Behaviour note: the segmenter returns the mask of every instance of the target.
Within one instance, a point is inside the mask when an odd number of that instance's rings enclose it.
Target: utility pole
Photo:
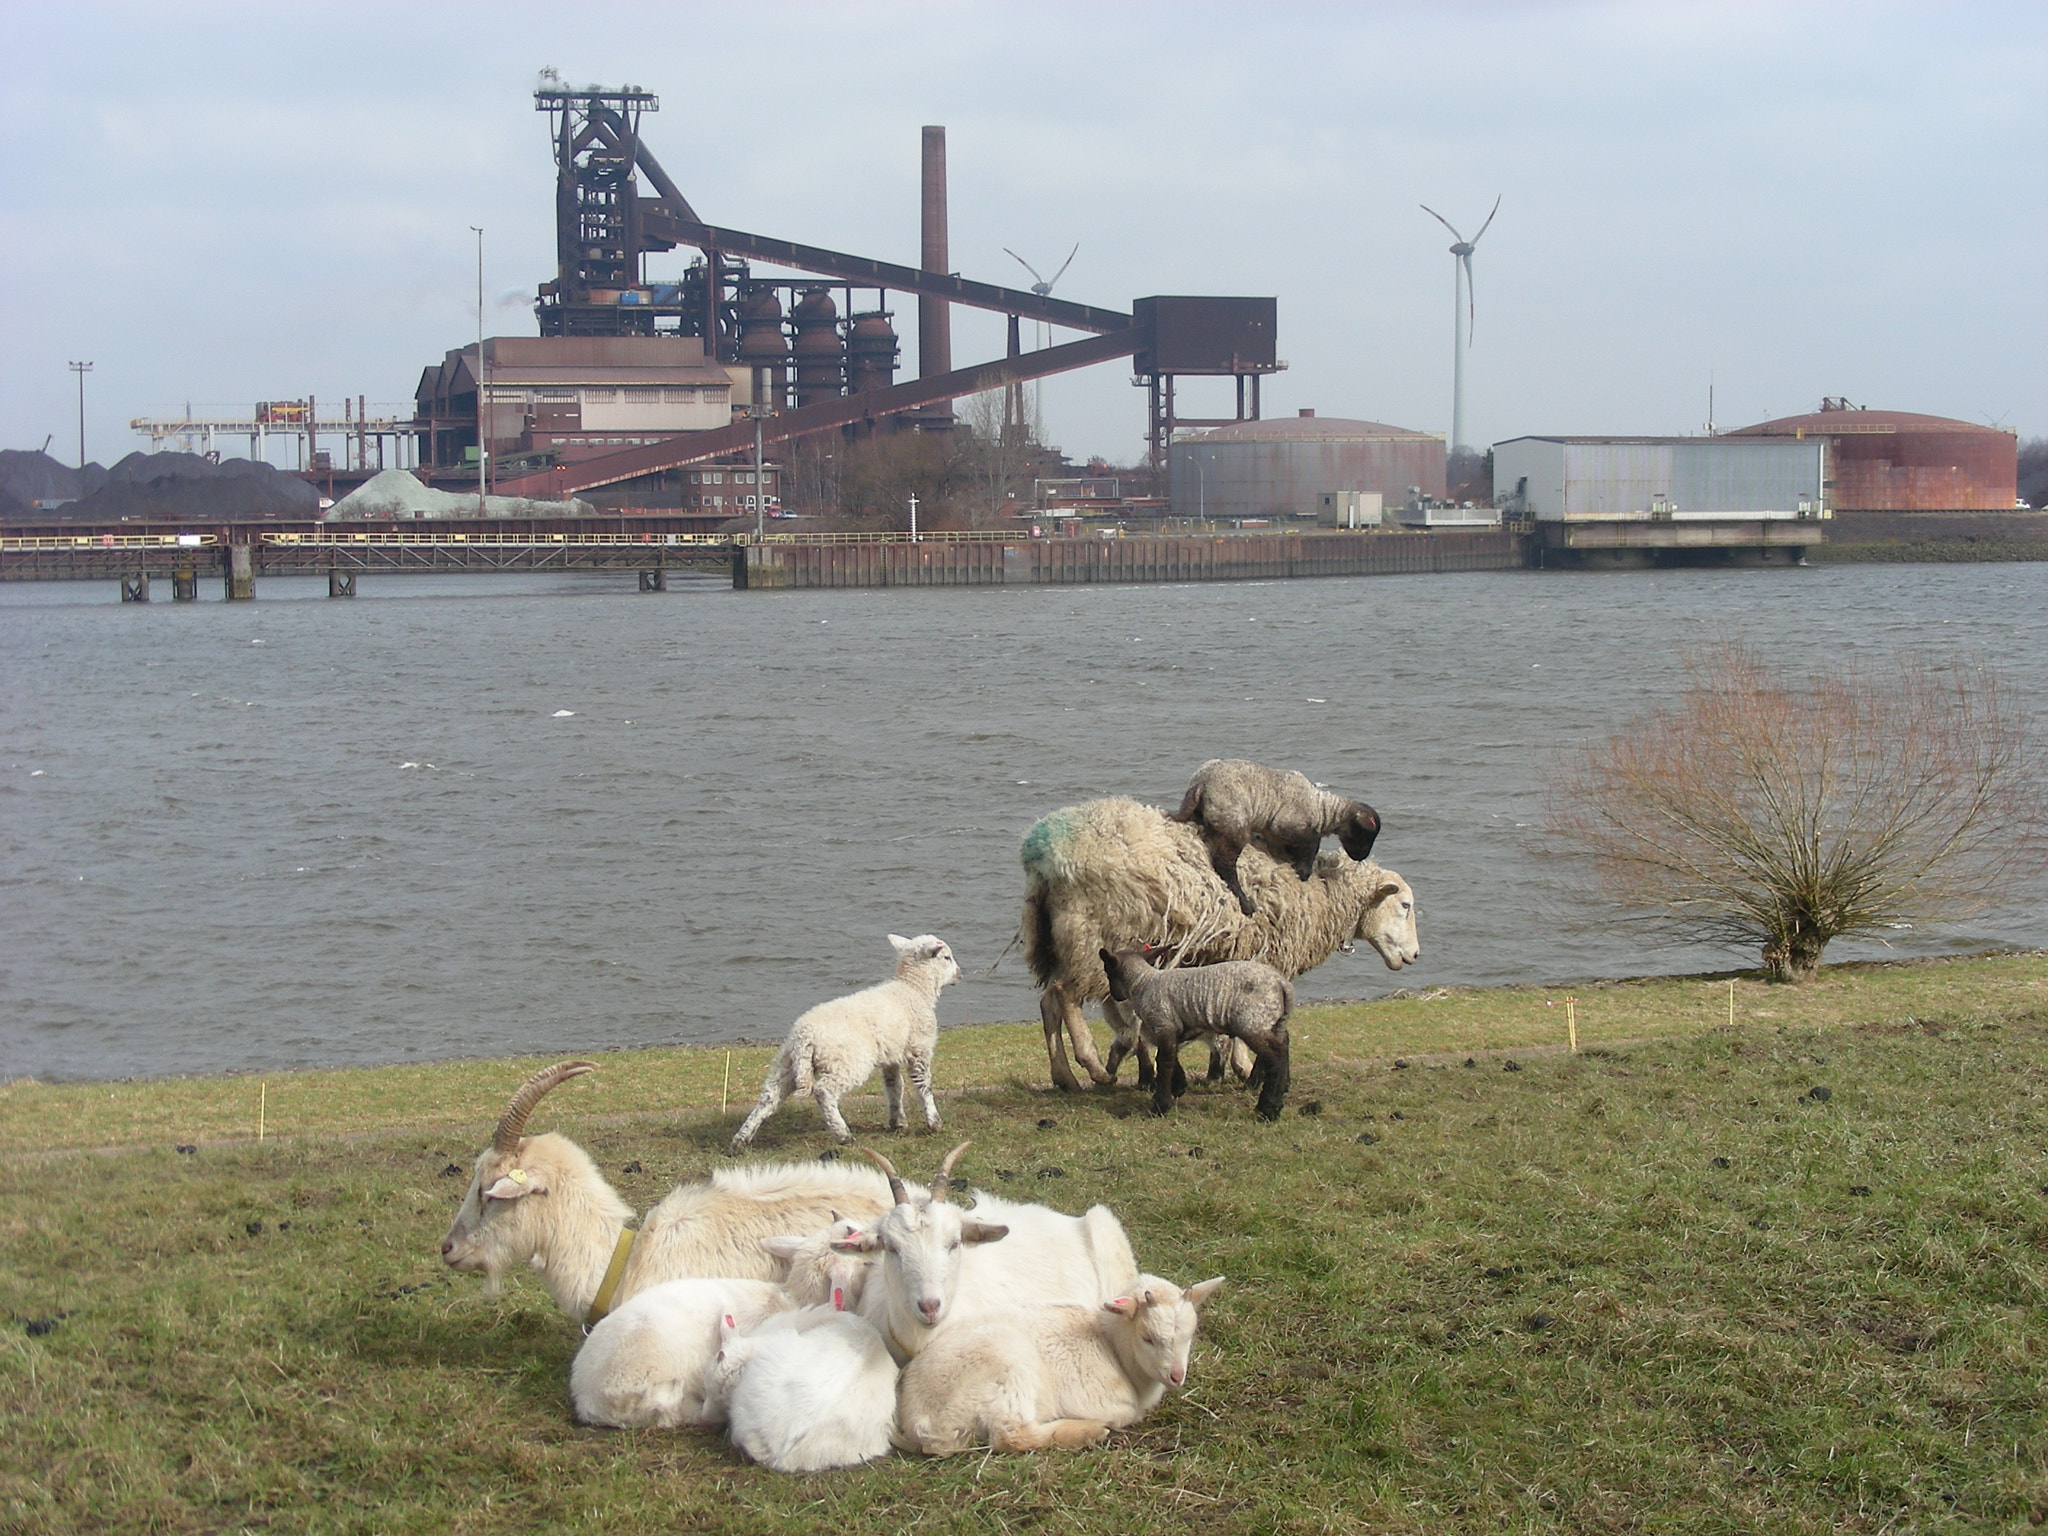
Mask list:
[[[478,516],[485,516],[489,465],[486,404],[484,336],[485,319],[483,277],[484,263],[484,229],[479,226],[470,226],[477,236],[477,325],[478,349],[477,372],[477,399],[479,474]]]
[[[917,512],[918,500],[914,492],[909,496],[909,542],[918,542],[917,521]]]
[[[756,543],[764,541],[765,496],[763,470],[763,421],[775,413],[773,407],[763,403],[752,403],[745,408],[747,416],[753,421],[755,441],[754,456],[754,499],[756,506]]]
[[[77,377],[78,383],[79,443],[79,466],[81,470],[87,465],[86,448],[84,390],[85,375],[92,371],[95,364],[91,361],[71,361],[68,365]]]

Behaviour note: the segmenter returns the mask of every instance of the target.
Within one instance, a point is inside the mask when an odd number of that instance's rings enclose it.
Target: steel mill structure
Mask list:
[[[1830,467],[1830,506],[1842,512],[1903,512],[2013,510],[2017,501],[2017,433],[1944,417],[1852,407],[1845,399],[1826,398],[1815,412],[1767,421],[1731,432],[1728,437],[1826,441]]]
[[[487,340],[485,367],[475,366],[476,345],[454,351],[421,380],[422,463],[455,470],[488,448],[495,492],[549,500],[605,488],[661,487],[672,495],[686,466],[745,461],[760,444],[883,426],[949,430],[955,399],[1064,372],[1129,357],[1148,396],[1151,464],[1158,470],[1177,428],[1216,424],[1178,416],[1174,382],[1184,376],[1229,377],[1236,383],[1236,422],[1258,417],[1260,379],[1277,370],[1275,301],[1269,297],[1143,297],[1122,311],[965,279],[949,270],[945,129],[923,129],[920,266],[906,266],[708,224],[647,147],[642,122],[660,106],[656,95],[632,86],[574,88],[544,74],[534,105],[549,116],[556,171],[557,275],[538,290],[539,338]],[[951,353],[950,311],[955,304],[997,312],[1009,319],[1007,356],[957,368]],[[591,343],[635,343],[677,375],[628,380],[610,360],[584,355]],[[900,382],[895,304],[908,294],[918,301],[918,376]],[[645,258],[683,246],[700,252],[675,283],[649,281]],[[1028,352],[1021,346],[1024,319],[1081,336]],[[723,379],[728,420],[701,426],[719,383]],[[491,352],[517,353],[517,369],[493,370]]]

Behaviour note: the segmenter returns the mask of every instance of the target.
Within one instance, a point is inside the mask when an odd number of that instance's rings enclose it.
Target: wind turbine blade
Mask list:
[[[1015,252],[1006,247],[1004,252],[1010,255],[1031,274],[1034,279],[1040,282],[1044,281],[1036,269]]]
[[[1445,219],[1427,206],[1419,204],[1423,211],[1427,212],[1454,235],[1455,239],[1463,244],[1464,237]]]
[[[1078,240],[1064,262],[1047,283],[1048,290],[1057,283],[1074,258],[1078,251]]]
[[[1475,328],[1476,312],[1474,300],[1473,271],[1470,253],[1459,258],[1464,269],[1468,307],[1467,336],[1466,343],[1468,350],[1471,346]]]
[[[1502,198],[1497,195],[1496,203],[1477,233],[1470,244],[1476,245],[1490,225],[1500,206]]]

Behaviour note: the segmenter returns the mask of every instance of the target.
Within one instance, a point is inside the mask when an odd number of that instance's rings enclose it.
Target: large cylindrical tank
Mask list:
[[[1305,410],[1295,417],[1240,422],[1176,439],[1169,447],[1169,490],[1174,513],[1212,518],[1261,517],[1316,518],[1321,492],[1378,492],[1387,509],[1404,505],[1413,486],[1434,499],[1445,496],[1446,448],[1444,436],[1364,420],[1322,417]]]
[[[851,316],[847,341],[848,391],[858,393],[891,387],[899,356],[899,341],[888,312],[877,311]]]
[[[782,327],[782,308],[779,296],[773,288],[762,287],[746,294],[741,303],[741,326],[737,357],[742,363],[755,367],[780,367],[787,363],[790,349]]]
[[[1822,438],[1829,443],[1830,506],[1837,511],[1921,511],[2012,510],[2017,496],[2017,437],[2013,432],[1955,419],[1913,413],[1863,409],[1829,399],[1820,411],[1769,421],[1734,431],[1731,436]]]
[[[815,287],[803,293],[791,312],[796,334],[794,344],[797,402],[800,406],[838,397],[843,391],[846,373],[846,348],[839,331],[837,308],[828,290]]]

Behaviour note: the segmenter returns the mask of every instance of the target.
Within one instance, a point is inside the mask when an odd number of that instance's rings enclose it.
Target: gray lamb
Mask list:
[[[1131,1016],[1142,1040],[1156,1054],[1152,1114],[1167,1115],[1188,1081],[1179,1061],[1180,1046],[1190,1038],[1224,1036],[1243,1041],[1259,1057],[1254,1076],[1260,1090],[1255,1112],[1266,1121],[1278,1119],[1290,1084],[1288,1019],[1294,997],[1291,983],[1269,964],[1253,960],[1236,960],[1172,970],[1156,970],[1139,948],[1114,951],[1100,950],[1111,998]]]
[[[1369,855],[1381,824],[1372,806],[1322,790],[1298,771],[1273,769],[1244,759],[1212,759],[1200,765],[1173,820],[1199,826],[1213,866],[1247,917],[1254,914],[1256,906],[1239,881],[1238,860],[1246,844],[1255,841],[1306,881],[1311,877],[1323,837],[1335,833],[1348,858],[1363,862]]]

